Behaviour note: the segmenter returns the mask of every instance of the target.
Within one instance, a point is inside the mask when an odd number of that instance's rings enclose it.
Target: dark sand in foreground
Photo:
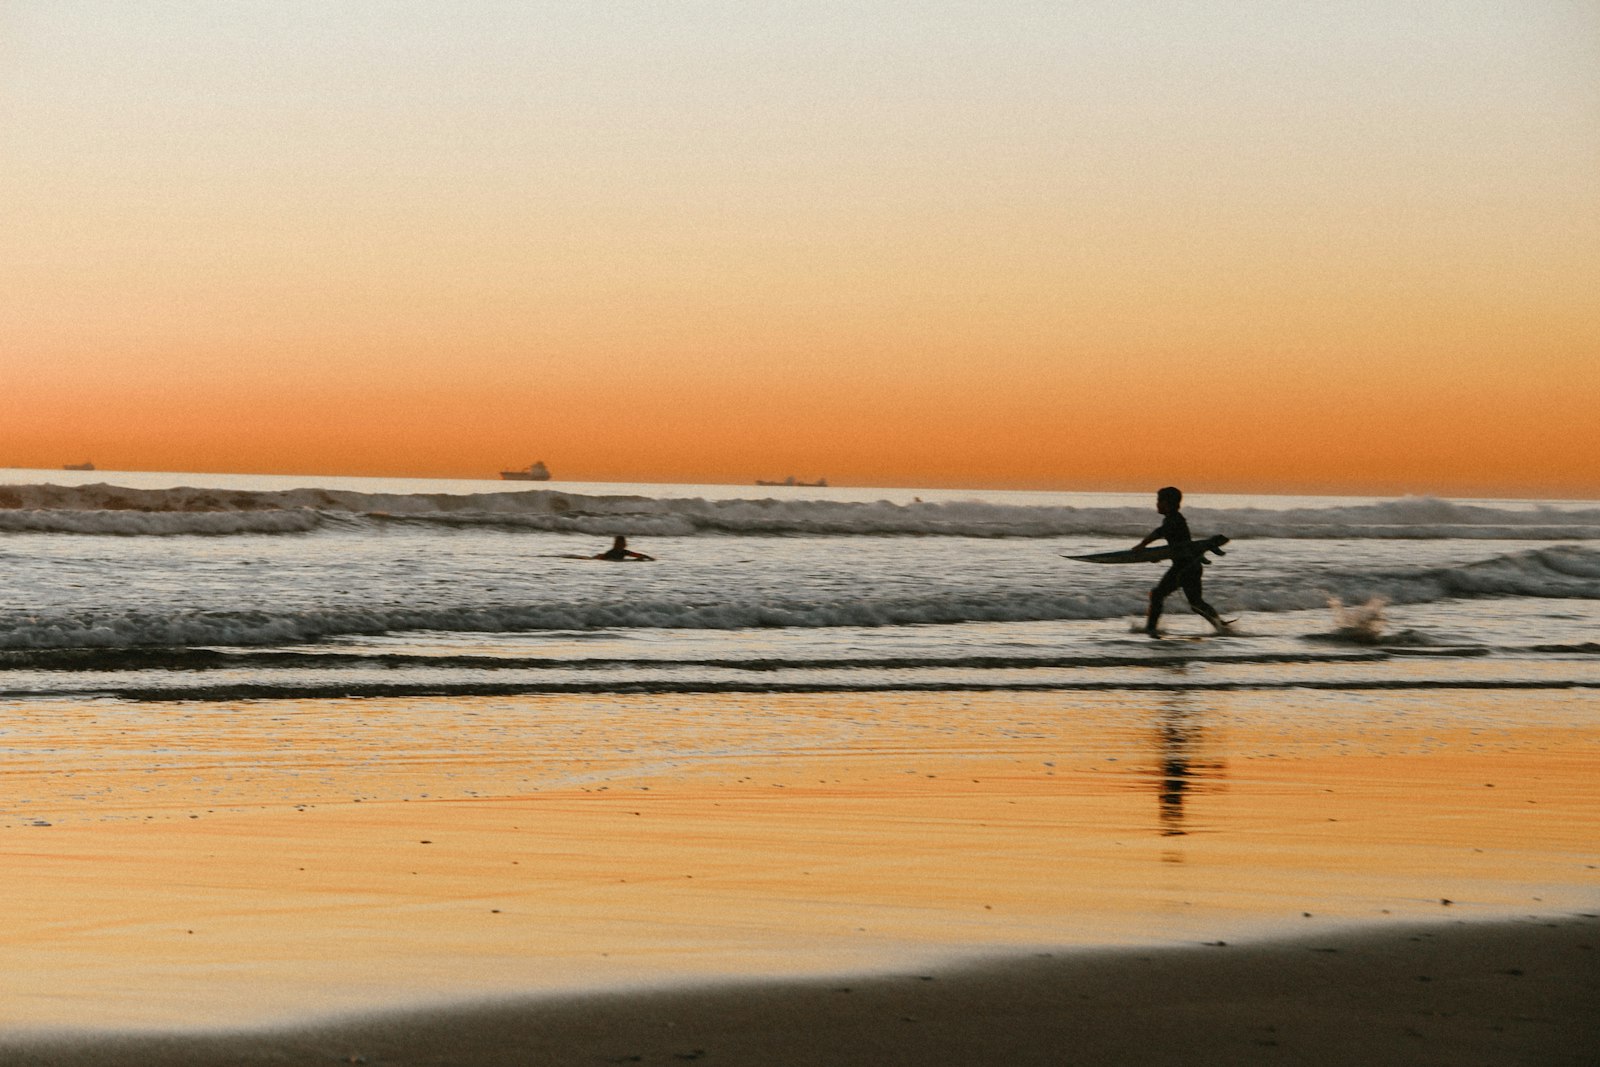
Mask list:
[[[891,1064],[1307,1064],[1592,1065],[1600,1062],[1600,916],[1586,915],[1490,924],[1437,924],[1257,945],[1216,944],[1183,949],[1041,954],[969,968],[869,978],[777,983],[534,1001],[374,1016],[294,1029],[214,1035],[70,1038],[0,1045],[0,1061],[8,1065],[161,1065],[365,1063],[375,1065],[646,1064],[876,1065]]]

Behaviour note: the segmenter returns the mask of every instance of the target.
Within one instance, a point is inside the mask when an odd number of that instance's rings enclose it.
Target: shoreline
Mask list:
[[[1223,1064],[1243,1062],[1402,1064],[1593,1064],[1600,1048],[1600,915],[1586,913],[1515,921],[1409,924],[1248,943],[1042,952],[891,975],[771,981],[491,1001],[359,1015],[303,1025],[229,1032],[67,1033],[0,1038],[0,1057],[15,1067],[79,1067],[348,1063],[424,1065],[652,1063],[803,1064]]]

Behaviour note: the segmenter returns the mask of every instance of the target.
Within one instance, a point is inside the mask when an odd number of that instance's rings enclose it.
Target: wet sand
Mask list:
[[[865,697],[630,697],[147,705],[38,702],[8,729],[13,746],[42,755],[9,763],[0,833],[10,896],[0,924],[0,1063],[368,1062],[372,1063],[639,1062],[822,1063],[1239,1062],[1242,1051],[1292,1062],[1594,1063],[1595,921],[1599,887],[1600,731],[1590,693],[1267,694],[875,694]],[[79,1044],[24,1047],[33,1034],[71,1032]]]

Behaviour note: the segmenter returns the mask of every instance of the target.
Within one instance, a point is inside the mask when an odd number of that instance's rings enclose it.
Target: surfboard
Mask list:
[[[1071,560],[1103,564],[1126,564],[1164,561],[1173,559],[1179,552],[1200,555],[1208,552],[1218,555],[1226,554],[1222,547],[1231,540],[1222,534],[1203,539],[1195,540],[1183,545],[1139,548],[1084,555],[1062,555]]]

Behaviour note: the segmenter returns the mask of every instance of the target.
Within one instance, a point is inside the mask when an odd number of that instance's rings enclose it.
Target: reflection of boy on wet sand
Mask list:
[[[617,561],[636,560],[653,561],[654,557],[627,548],[626,537],[617,534],[611,548],[591,558],[598,560]]]
[[[1174,550],[1171,565],[1150,593],[1145,633],[1153,637],[1158,636],[1157,624],[1162,612],[1164,600],[1173,592],[1181,588],[1193,610],[1211,623],[1218,632],[1226,632],[1227,624],[1203,598],[1202,587],[1204,551],[1187,551],[1192,539],[1187,522],[1179,510],[1183,493],[1170,485],[1157,492],[1157,510],[1164,518],[1161,526],[1141,540],[1134,548],[1144,548],[1157,539],[1164,539]]]

